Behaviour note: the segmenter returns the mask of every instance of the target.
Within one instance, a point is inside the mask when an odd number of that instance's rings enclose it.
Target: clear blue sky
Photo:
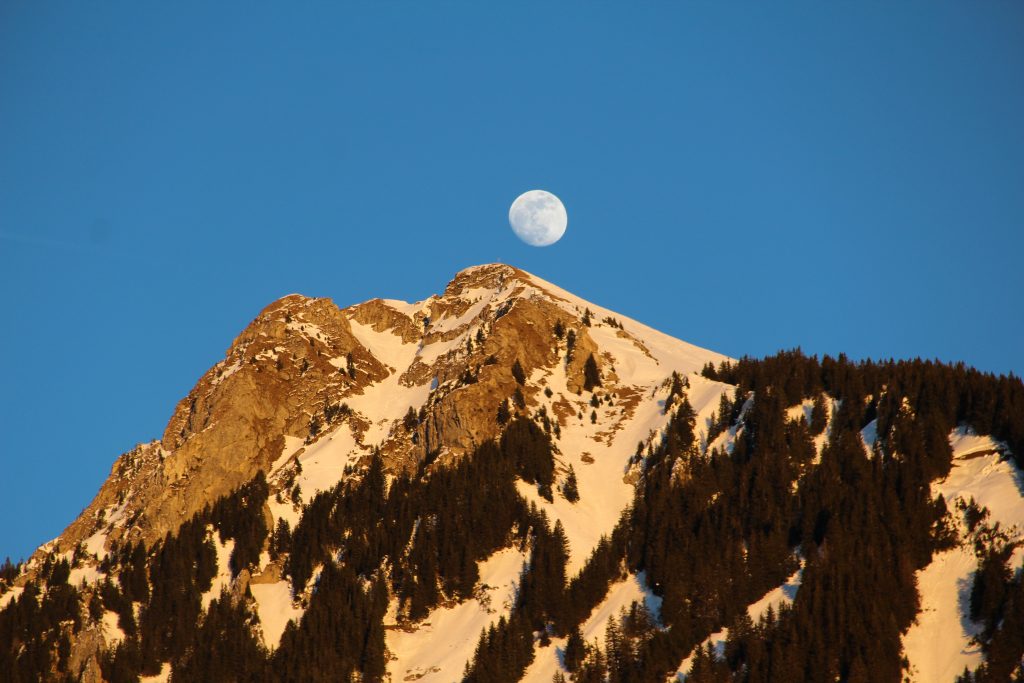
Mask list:
[[[3,375],[0,400],[0,556],[21,557],[56,534],[91,500],[118,453],[160,435],[174,405],[264,305],[289,292],[331,297],[341,306],[376,296],[417,300],[440,290],[458,269],[497,260],[527,269],[580,295],[692,342],[735,356],[801,346],[805,351],[865,357],[936,357],[999,372],[1024,372],[1024,276],[1024,2],[652,3],[351,3],[59,3],[7,1],[0,4],[0,277],[5,307],[0,323]],[[569,208],[569,232],[553,247],[536,249],[518,242],[507,227],[507,206],[531,187],[554,191]]]

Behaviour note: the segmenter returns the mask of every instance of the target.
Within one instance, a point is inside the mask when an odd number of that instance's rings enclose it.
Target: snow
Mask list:
[[[353,335],[377,360],[394,369],[404,370],[412,362],[417,350],[417,344],[403,341],[402,337],[389,330],[378,332],[370,326],[362,324],[355,320],[350,320],[350,325]]]
[[[290,460],[291,457],[304,445],[304,441],[300,438],[295,436],[285,435],[284,438],[285,444],[280,455],[271,466],[269,474],[273,475]]]
[[[15,586],[0,596],[0,609],[5,608],[9,603],[17,598],[24,590],[22,587]]]
[[[753,622],[755,623],[767,613],[769,607],[776,611],[784,604],[791,604],[795,598],[801,584],[803,568],[802,567],[794,572],[784,583],[768,592],[758,601],[748,606],[748,614]]]
[[[223,589],[229,587],[232,581],[229,560],[235,544],[234,539],[228,539],[226,543],[221,543],[218,534],[214,533],[213,540],[217,555],[217,574],[214,578],[210,589],[202,595],[202,606],[205,611],[214,599],[219,597]]]
[[[105,508],[105,521],[108,526],[118,526],[124,516],[128,502],[131,499],[133,491],[129,490],[124,495],[122,502],[118,505]],[[55,539],[52,543],[60,539]],[[44,550],[46,549],[44,545]]]
[[[107,535],[105,528],[101,528],[84,541],[84,548],[86,552],[101,560],[107,556],[107,552],[105,546]]]
[[[877,439],[877,420],[873,420],[861,430],[860,435],[866,451],[869,455],[873,453],[873,449],[875,442]]]
[[[211,383],[215,386],[219,384],[239,370],[242,366],[241,360],[235,360],[228,366],[227,361],[222,361],[216,365],[221,369],[219,374],[216,373]]]
[[[71,569],[68,579],[68,583],[73,586],[80,586],[83,581],[89,584],[94,584],[103,578],[103,574],[93,565],[84,563],[78,567]]]
[[[711,442],[703,446],[706,453],[716,450],[720,450],[728,454],[732,453],[737,439],[743,430],[743,419],[746,414],[751,408],[753,404],[754,397],[750,394],[745,400],[740,410],[737,422],[731,425]],[[730,385],[721,384],[724,388],[723,393],[728,390],[735,389]],[[698,424],[707,423],[707,417],[702,420],[698,420]]]
[[[983,661],[982,651],[969,640],[981,630],[966,616],[969,611],[969,597],[973,574],[977,566],[976,558],[969,548],[958,548],[935,555],[932,562],[916,575],[921,602],[921,609],[914,624],[903,637],[903,648],[910,664],[910,672],[914,681],[941,683],[954,680],[967,667],[973,670]]]
[[[116,612],[109,610],[104,610],[101,620],[101,628],[104,640],[108,648],[112,648],[124,639],[125,635],[119,626],[119,618]]]
[[[712,451],[717,450],[730,454],[732,453],[737,438],[742,429],[742,425],[735,424],[730,426],[724,431],[716,436],[714,440],[704,445],[704,451],[708,453]]]
[[[616,318],[622,325],[626,333],[640,340],[654,358],[669,370],[683,368],[685,372],[699,371],[708,361],[718,365],[721,361],[730,360],[727,356],[693,345],[670,336],[620,314],[588,302],[532,274],[527,274],[530,281],[540,289],[562,301],[555,301],[566,310],[577,316],[588,307],[593,314],[593,320],[599,321],[606,317]],[[612,331],[600,336],[615,335],[617,330],[601,324],[592,326],[589,331],[602,350],[610,350],[605,347],[604,339],[598,339],[595,331],[601,332]],[[643,355],[637,348],[633,347],[629,353]]]
[[[284,519],[288,524],[290,529],[294,529],[300,520],[302,512],[286,498],[283,503],[278,503],[275,497],[271,496],[267,501],[269,508],[274,519],[275,529],[278,519]]]
[[[953,468],[945,480],[936,486],[937,492],[944,496],[949,506],[956,497],[968,498],[973,497],[978,504],[990,510],[992,522],[1000,521],[1005,531],[1014,526],[1024,530],[1024,500],[1021,496],[1024,480],[1020,471],[1013,462],[996,453],[1004,447],[986,436],[984,444],[972,439],[967,447],[961,442],[955,446]]]
[[[826,395],[825,406],[827,415],[826,418],[826,426],[824,431],[814,437],[814,464],[816,465],[821,462],[821,453],[824,449],[825,445],[828,441],[828,437],[831,436],[831,421],[839,409],[839,401],[834,398],[828,398]]]
[[[431,320],[430,331],[443,333],[452,331],[469,324],[479,315],[486,306],[492,302],[492,290],[485,288],[473,288],[463,291],[459,296],[462,300],[473,302],[471,306],[458,317],[452,318],[446,315],[437,320]]]
[[[343,477],[345,466],[362,454],[348,423],[343,423],[308,447],[298,458],[302,470],[295,480],[300,486],[304,500],[311,500],[316,493],[333,488]]]
[[[326,336],[318,325],[303,318],[297,317],[286,323],[287,329],[311,339],[324,339]]]
[[[367,445],[376,445],[386,437],[390,428],[403,417],[410,407],[417,409],[427,400],[430,390],[430,382],[411,387],[401,384],[400,379],[404,372],[416,361],[419,348],[417,344],[403,342],[402,338],[389,331],[377,332],[371,327],[352,320],[350,324],[354,337],[379,360],[392,369],[391,374],[382,381],[365,388],[362,394],[349,396],[346,401],[350,408],[370,420],[371,425],[362,436],[362,444]]]
[[[787,409],[786,414],[786,419],[791,420],[801,418],[809,424],[811,420],[811,413],[813,409],[813,399],[804,399],[801,403]]]
[[[357,459],[364,449],[357,443],[349,424],[345,422],[323,435],[314,443],[307,446],[303,440],[296,437],[286,436],[282,453],[271,467],[271,476],[281,477],[283,469],[296,453],[303,449],[297,459],[303,471],[294,478],[301,488],[303,500],[308,501],[319,492],[331,489],[343,478],[345,466]],[[299,521],[302,512],[291,501],[277,502],[276,497],[272,495],[267,501],[276,524],[278,519],[285,519],[293,530]]]
[[[140,683],[165,683],[169,680],[171,672],[171,666],[169,662],[163,662],[161,670],[158,674],[151,676],[141,676],[139,679]]]
[[[451,339],[446,341],[438,340],[423,345],[418,351],[417,359],[424,364],[429,366],[435,364],[437,360],[454,350],[464,347],[468,331]]]
[[[291,589],[288,581],[279,581],[274,583],[250,583],[249,588],[256,602],[257,610],[263,633],[265,645],[270,648],[276,648],[289,620],[299,621],[303,613],[301,608],[294,606],[291,595]]]
[[[388,662],[388,671],[392,681],[411,680],[439,683],[460,680],[466,663],[471,659],[482,630],[509,614],[515,595],[515,588],[527,558],[523,552],[511,548],[498,551],[479,565],[480,577],[477,596],[456,605],[437,608],[411,632],[391,627],[386,632],[386,646],[398,658]]]
[[[936,554],[930,564],[916,575],[922,606],[916,621],[903,637],[904,652],[910,663],[910,674],[913,681],[942,683],[954,680],[966,667],[973,670],[983,661],[982,652],[970,640],[981,628],[969,620],[969,596],[977,561],[970,544],[966,543],[961,547]],[[933,485],[932,494],[942,493],[951,511],[957,498],[967,500],[973,497],[978,504],[990,510],[989,523],[999,522],[1003,529],[1018,537],[1024,526],[1024,499],[1021,495],[1022,474],[1013,463],[997,453],[1006,447],[987,436],[978,436],[965,429],[958,429],[949,436],[954,455],[953,468],[945,480]],[[1022,555],[1019,549],[1011,561],[1015,565],[1020,563]]]
[[[989,435],[977,435],[972,430],[962,427],[953,431],[949,438],[950,444],[956,458],[965,458],[975,453],[988,452],[999,450],[1005,450],[1005,444],[994,441]]]

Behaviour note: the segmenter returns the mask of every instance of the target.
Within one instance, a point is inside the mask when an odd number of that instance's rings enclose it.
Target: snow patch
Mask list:
[[[403,373],[416,359],[419,349],[417,344],[403,342],[402,338],[390,332],[378,332],[367,326],[351,320],[350,324],[354,335],[377,359],[392,368],[391,374],[384,380],[365,388],[362,394],[347,397],[346,402],[353,410],[365,417],[372,417],[371,425],[362,436],[362,443],[366,445],[378,444],[387,435],[389,430],[411,407],[417,409],[427,400],[430,390],[429,383],[412,387],[401,384],[400,379]]]
[[[480,579],[475,597],[453,606],[438,607],[412,631],[389,628],[386,632],[387,649],[397,657],[388,663],[388,671],[392,681],[415,680],[430,683],[444,683],[460,680],[466,663],[472,658],[481,631],[510,613],[518,580],[527,559],[524,553],[515,548],[501,549],[479,565]]]
[[[119,618],[116,612],[109,610],[104,610],[100,623],[101,625],[102,635],[107,647],[112,648],[124,639],[125,635],[119,625]]]
[[[151,676],[141,676],[139,679],[140,683],[165,683],[169,680],[171,672],[171,666],[169,662],[163,662],[161,670],[158,674]]]
[[[84,547],[85,551],[100,560],[104,559],[108,554],[105,549],[105,545],[107,537],[107,532],[102,528],[84,540]]]
[[[250,583],[249,588],[256,602],[257,612],[262,628],[265,645],[269,648],[276,648],[289,621],[299,622],[303,613],[302,609],[293,604],[290,585],[287,581],[281,581],[274,583]]]
[[[202,595],[202,607],[206,611],[214,599],[219,597],[223,589],[229,587],[232,581],[230,565],[230,557],[235,545],[234,539],[228,539],[226,543],[221,543],[218,535],[214,532],[213,539],[217,556],[217,573],[212,582],[211,588]]]
[[[873,453],[873,448],[877,438],[877,420],[873,420],[861,430],[860,435],[861,439],[866,451],[869,455]]]
[[[310,500],[317,493],[331,489],[344,477],[344,467],[362,453],[348,424],[344,423],[308,447],[298,458],[302,471],[296,478],[296,482],[300,485],[304,500]]]
[[[0,611],[16,598],[25,590],[21,587],[15,586],[0,596]]]
[[[83,564],[78,567],[71,569],[68,579],[69,585],[75,586],[79,586],[84,582],[88,584],[93,584],[98,582],[104,575],[93,565]]]

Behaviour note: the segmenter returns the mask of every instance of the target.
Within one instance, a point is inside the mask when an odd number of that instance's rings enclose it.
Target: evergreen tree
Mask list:
[[[511,372],[516,382],[520,385],[525,385],[526,379],[524,370],[517,357],[512,366]]]
[[[585,657],[586,651],[586,646],[578,626],[569,633],[563,655],[563,663],[567,670],[575,673]]]
[[[584,382],[583,386],[585,391],[592,391],[595,387],[602,386],[600,374],[595,360],[592,353],[590,354],[584,364]]]
[[[513,393],[512,401],[516,408],[520,410],[524,410],[526,406],[525,398],[522,392],[520,387],[517,386]]]
[[[823,393],[818,393],[814,399],[810,419],[809,427],[812,435],[818,435],[824,432],[827,426],[828,412],[826,397]]]
[[[512,418],[507,399],[503,399],[498,406],[496,420],[499,425],[505,425]]]
[[[571,464],[563,488],[563,494],[567,501],[574,503],[579,500],[578,486],[575,472]]]

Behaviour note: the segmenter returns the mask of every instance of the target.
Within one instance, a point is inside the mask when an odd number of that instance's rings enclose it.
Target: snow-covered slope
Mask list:
[[[903,639],[904,651],[909,661],[912,680],[921,683],[950,683],[967,668],[974,670],[983,660],[981,649],[970,640],[980,632],[980,626],[969,620],[970,592],[977,561],[970,543],[966,541],[959,547],[937,554],[929,565],[916,575],[922,605],[916,621]],[[953,469],[945,480],[933,485],[933,493],[943,495],[952,510],[957,500],[966,502],[973,498],[980,506],[989,508],[992,522],[998,522],[1017,539],[1024,530],[1024,477],[1012,462],[1001,455],[1006,447],[987,436],[978,436],[963,428],[949,435],[954,454]],[[1023,551],[1018,549],[1013,561],[1014,566],[1019,565]]]

